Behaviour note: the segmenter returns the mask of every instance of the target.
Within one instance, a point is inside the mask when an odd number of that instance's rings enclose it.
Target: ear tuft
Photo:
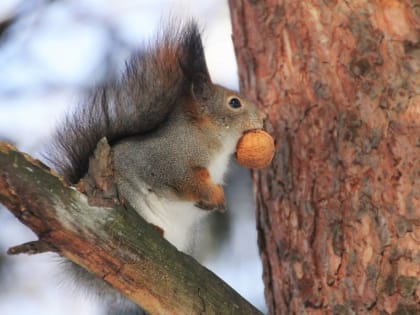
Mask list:
[[[212,84],[207,67],[203,46],[199,29],[195,21],[190,21],[184,28],[182,32],[179,55],[179,63],[184,75],[191,86],[195,96],[201,98],[207,98],[212,88]]]

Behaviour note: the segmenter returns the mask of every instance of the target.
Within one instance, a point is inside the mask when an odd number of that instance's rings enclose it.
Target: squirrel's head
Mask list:
[[[186,109],[193,117],[202,122],[206,120],[217,125],[217,129],[232,133],[239,136],[248,130],[263,128],[263,121],[266,116],[254,104],[239,93],[233,91],[212,83],[207,67],[200,34],[195,24],[191,24],[184,33],[184,37],[178,50],[179,64],[185,80],[185,91],[189,98],[189,103],[191,107]]]
[[[263,123],[266,115],[257,108],[255,104],[239,93],[212,83],[209,77],[202,77],[193,82],[190,87],[189,100],[186,104],[190,104],[186,110],[198,123],[209,123],[212,125],[224,135],[230,134],[239,137],[246,131],[263,128]]]
[[[239,93],[217,85],[214,86],[215,92],[214,96],[217,100],[213,106],[215,106],[212,111],[215,118],[227,128],[235,128],[238,132],[242,133],[245,131],[253,129],[258,129],[263,127],[263,123],[266,115],[257,108],[255,104]]]
[[[209,81],[204,88],[202,85],[199,89],[193,87],[193,94],[195,102],[201,110],[203,117],[207,117],[214,124],[216,124],[218,129],[225,131],[228,133],[233,133],[238,136],[242,135],[245,131],[262,128],[266,115],[257,108],[254,103],[249,100],[239,93],[230,90],[218,85],[214,85]]]

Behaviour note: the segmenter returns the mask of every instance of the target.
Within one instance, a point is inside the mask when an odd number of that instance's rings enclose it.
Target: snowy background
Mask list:
[[[78,101],[87,90],[108,77],[117,75],[132,51],[140,47],[151,38],[165,16],[195,17],[205,30],[203,38],[210,72],[215,82],[237,89],[237,71],[231,39],[231,29],[227,1],[219,0],[208,1],[130,0],[0,0],[0,140],[10,141],[22,150],[37,157],[49,140],[50,134],[65,112]],[[10,257],[5,254],[8,247],[35,239],[33,234],[0,206],[0,315],[104,314],[101,306],[93,299],[87,298],[66,282],[57,264],[58,258],[52,254]],[[228,180],[227,198],[230,209],[228,214],[214,218],[207,230],[218,238],[208,238],[202,257],[205,265],[226,281],[261,310],[265,311],[261,266],[258,254],[251,183],[248,172],[234,165]]]

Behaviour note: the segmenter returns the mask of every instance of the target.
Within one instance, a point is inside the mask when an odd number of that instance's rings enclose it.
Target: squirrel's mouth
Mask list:
[[[259,116],[254,119],[250,119],[246,125],[246,127],[243,133],[254,130],[263,129],[266,116],[267,115],[263,114],[261,115],[257,115]]]

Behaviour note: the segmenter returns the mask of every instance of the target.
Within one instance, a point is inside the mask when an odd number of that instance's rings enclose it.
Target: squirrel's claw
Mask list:
[[[202,201],[200,201],[196,203],[195,202],[195,206],[201,209],[208,211],[218,211],[223,213],[226,212],[227,208],[225,203],[217,205],[216,204],[212,204]]]

